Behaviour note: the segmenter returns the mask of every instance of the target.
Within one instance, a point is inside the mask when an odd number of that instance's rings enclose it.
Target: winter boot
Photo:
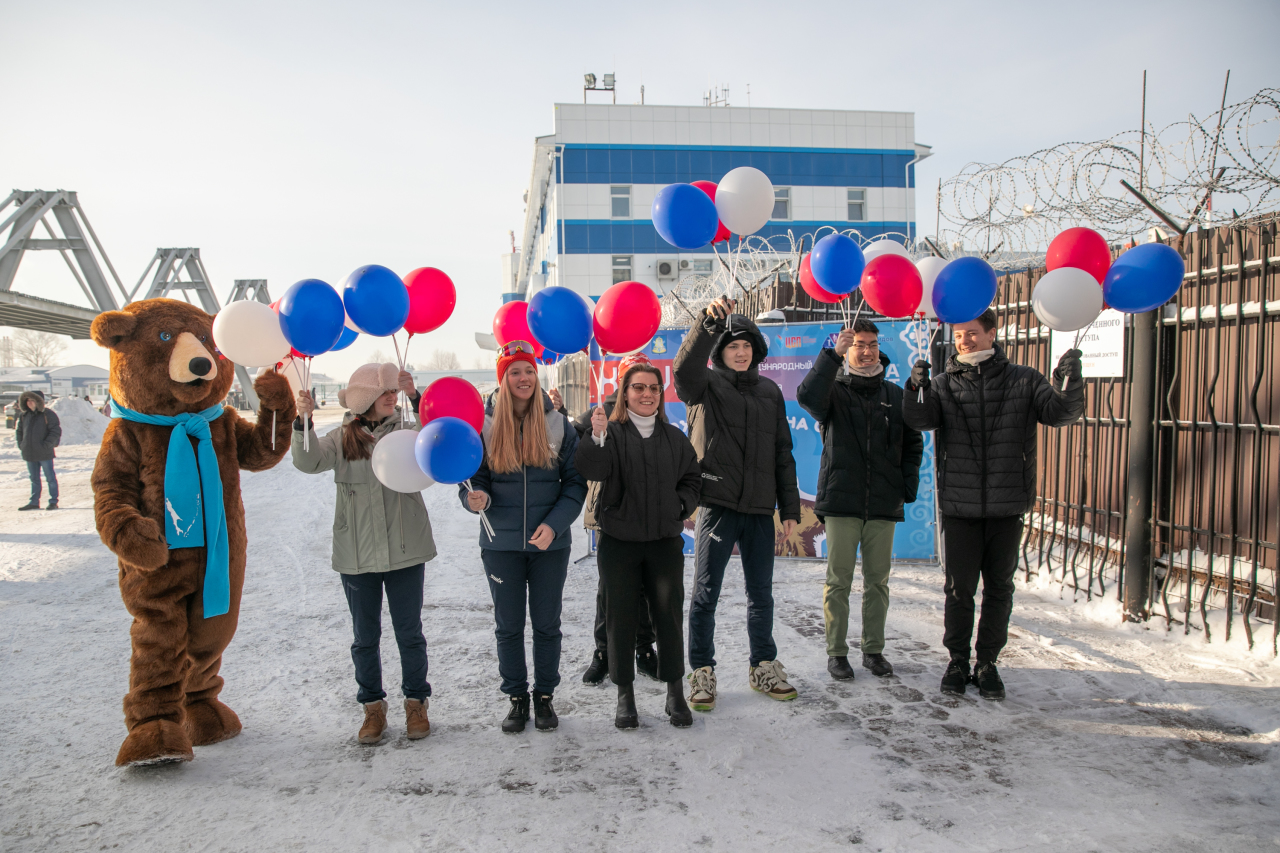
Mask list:
[[[608,666],[607,655],[598,649],[593,654],[591,663],[581,678],[585,684],[599,685],[608,676]]]
[[[855,673],[849,664],[847,656],[828,656],[827,668],[830,675],[837,680],[853,680],[855,677]]]
[[[870,654],[864,653],[862,659],[862,666],[866,669],[871,670],[872,674],[877,677],[886,677],[893,674],[893,667],[885,658],[882,654]]]
[[[972,683],[976,685],[982,698],[994,700],[1005,700],[1005,688],[994,661],[979,661],[972,676]]]
[[[799,693],[787,681],[787,675],[780,661],[772,661],[763,661],[750,669],[749,682],[752,689],[766,694],[770,698],[781,701],[787,701],[795,699]]]
[[[384,699],[364,704],[365,718],[358,734],[359,743],[368,745],[380,743],[387,727],[387,712],[388,704]]]
[[[658,661],[656,653],[651,646],[643,646],[636,649],[636,670],[654,681],[660,680],[658,676]]]
[[[509,713],[502,723],[502,731],[508,733],[516,733],[523,732],[529,718],[530,698],[528,693],[509,696],[511,707]]]
[[[555,730],[558,726],[558,718],[552,706],[552,694],[542,693],[534,690],[533,697],[534,718],[536,730],[544,731]]]
[[[683,695],[681,680],[678,679],[667,683],[667,696],[665,710],[670,718],[670,722],[673,726],[683,728],[692,726],[693,715]]]
[[[717,686],[716,677],[711,667],[703,667],[693,671],[688,677],[690,692],[688,703],[693,710],[706,712],[714,710],[716,702],[716,690]]]
[[[406,715],[406,732],[409,739],[418,739],[426,737],[430,732],[430,725],[427,712],[429,705],[429,699],[418,700],[407,698],[403,701]]]
[[[58,509],[58,501],[55,499],[49,501],[46,507],[46,510],[54,510]]]
[[[19,507],[19,511],[39,510],[39,502],[34,500],[23,506]]]
[[[941,682],[940,689],[943,694],[964,695],[970,676],[970,668],[967,660],[953,658],[948,665]]]
[[[620,729],[631,729],[638,728],[638,714],[634,699],[633,685],[618,685],[618,692],[617,707],[615,715],[615,726]]]

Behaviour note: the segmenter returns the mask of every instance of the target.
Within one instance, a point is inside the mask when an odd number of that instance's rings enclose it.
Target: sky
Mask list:
[[[917,139],[937,152],[916,168],[919,186],[932,187],[973,161],[994,162],[1066,141],[1098,139],[1139,125],[1142,71],[1148,71],[1147,115],[1155,127],[1217,110],[1226,70],[1232,70],[1229,103],[1280,83],[1280,54],[1274,48],[1280,3],[1219,1],[1210,15],[1197,3],[776,3],[696,4],[661,1],[622,7],[594,3],[224,2],[20,3],[0,0],[5,39],[0,65],[5,94],[0,135],[0,188],[74,190],[126,287],[132,289],[158,247],[197,246],[220,301],[238,278],[267,278],[273,298],[304,277],[340,285],[355,267],[378,262],[402,274],[422,265],[444,269],[458,287],[458,307],[446,326],[414,343],[409,361],[423,361],[432,349],[453,350],[467,368],[493,359],[473,342],[500,304],[500,258],[521,228],[535,136],[552,132],[553,103],[579,101],[584,72],[616,73],[619,103],[638,102],[641,84],[648,104],[698,105],[711,85],[729,86],[733,106],[761,107],[914,111]],[[85,305],[84,298],[56,252],[28,252],[13,290]],[[349,350],[316,358],[314,370],[343,378],[390,341],[363,336]],[[73,342],[62,361],[106,365],[106,352],[91,342]],[[922,234],[933,233],[934,194],[921,191],[917,200]]]

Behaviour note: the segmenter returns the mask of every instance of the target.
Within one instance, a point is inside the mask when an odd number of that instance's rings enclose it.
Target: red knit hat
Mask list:
[[[537,370],[537,363],[534,353],[534,348],[532,344],[526,341],[513,340],[498,348],[497,373],[498,383],[502,382],[510,365],[517,361],[525,361]]]

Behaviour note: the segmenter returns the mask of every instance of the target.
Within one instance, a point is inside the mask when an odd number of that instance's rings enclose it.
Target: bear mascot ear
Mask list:
[[[95,318],[91,326],[90,333],[93,340],[99,345],[105,348],[111,349],[118,346],[132,335],[137,323],[137,319],[135,315],[121,311],[108,311],[100,314]]]

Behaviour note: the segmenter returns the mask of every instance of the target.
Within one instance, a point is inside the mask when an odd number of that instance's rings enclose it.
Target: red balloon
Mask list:
[[[528,326],[527,317],[528,302],[521,300],[517,300],[502,305],[495,314],[492,329],[499,345],[503,346],[512,341],[526,341],[533,345],[535,357],[541,357],[544,347],[536,340]]]
[[[410,306],[404,329],[411,334],[423,334],[437,329],[451,316],[456,304],[456,288],[448,275],[436,268],[424,267],[413,270],[402,279],[408,292]]]
[[[885,254],[873,258],[865,267],[859,287],[870,307],[882,316],[894,318],[909,317],[917,311],[923,295],[923,282],[918,269],[910,259],[897,255]]]
[[[800,261],[799,274],[800,284],[807,294],[816,301],[829,304],[838,303],[848,298],[850,294],[837,295],[828,291],[819,284],[813,276],[810,264],[810,257],[807,252]]]
[[[278,308],[280,300],[278,299],[269,304],[269,306],[274,312],[279,313],[279,308]]]
[[[661,308],[657,295],[647,286],[634,280],[616,284],[609,288],[596,304],[593,317],[594,335],[601,350],[612,353],[628,353],[641,348],[648,344],[659,328],[661,321]]]
[[[718,186],[715,182],[701,180],[692,182],[692,185],[698,188],[710,197],[713,202],[714,202]],[[721,221],[718,225],[717,231],[711,242],[714,243],[730,239],[731,233]]]
[[[482,432],[484,417],[484,404],[478,390],[469,382],[459,377],[443,377],[431,383],[422,393],[419,406],[420,421],[424,425],[437,418],[446,416],[459,418],[472,426],[478,433]]]
[[[1074,267],[1086,271],[1102,284],[1112,263],[1111,250],[1105,239],[1097,232],[1091,229],[1082,227],[1073,227],[1062,232],[1053,239],[1046,254],[1046,266],[1049,271],[1062,267]]]

